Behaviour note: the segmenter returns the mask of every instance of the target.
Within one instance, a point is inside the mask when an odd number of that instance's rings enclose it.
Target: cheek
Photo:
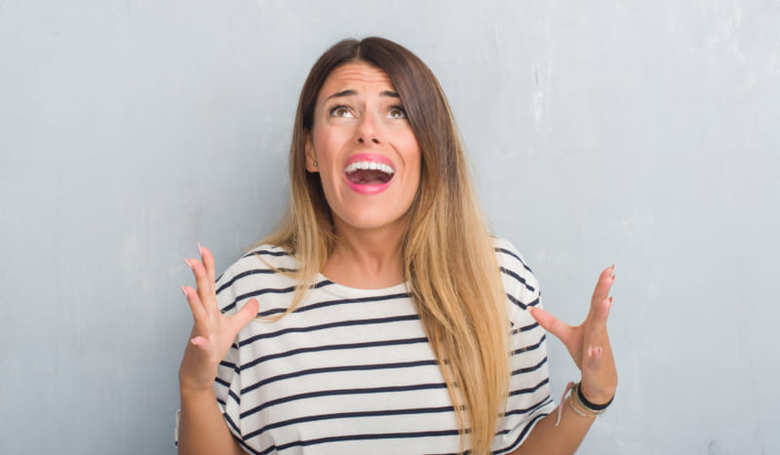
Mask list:
[[[412,134],[403,145],[405,163],[409,170],[411,175],[415,176],[419,176],[421,163],[421,153],[415,137]]]

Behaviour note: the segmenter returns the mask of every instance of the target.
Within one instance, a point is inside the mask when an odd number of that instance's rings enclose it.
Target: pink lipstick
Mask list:
[[[395,169],[391,160],[381,154],[369,153],[360,153],[352,156],[347,160],[343,174],[345,181],[350,188],[355,191],[362,194],[377,194],[383,191],[389,187],[393,179],[395,173]]]

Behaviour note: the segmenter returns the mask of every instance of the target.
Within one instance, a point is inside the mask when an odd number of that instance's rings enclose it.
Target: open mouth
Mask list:
[[[347,177],[350,182],[361,185],[378,184],[383,184],[388,182],[392,179],[392,175],[382,171],[374,170],[359,170],[347,173]]]
[[[346,167],[345,172],[348,181],[357,185],[383,185],[391,181],[395,172],[389,165],[371,161],[358,161],[352,163]]]

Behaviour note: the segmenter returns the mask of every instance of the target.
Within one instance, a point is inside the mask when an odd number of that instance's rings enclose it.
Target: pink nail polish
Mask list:
[[[187,293],[184,286],[182,286],[180,287],[185,297],[187,297]]]
[[[192,269],[193,267],[189,260],[186,257],[184,260],[185,264],[186,264]]]
[[[198,250],[201,255],[202,257],[203,255],[203,250],[201,245],[200,242],[197,242],[197,244]]]

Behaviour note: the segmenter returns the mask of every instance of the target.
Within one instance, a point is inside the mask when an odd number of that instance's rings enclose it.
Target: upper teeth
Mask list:
[[[378,170],[392,175],[394,171],[391,167],[385,164],[377,162],[371,161],[358,161],[350,164],[345,168],[345,173],[349,173],[360,169],[363,170]]]

